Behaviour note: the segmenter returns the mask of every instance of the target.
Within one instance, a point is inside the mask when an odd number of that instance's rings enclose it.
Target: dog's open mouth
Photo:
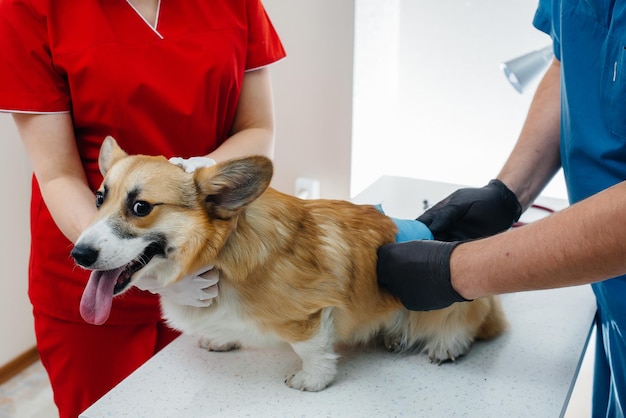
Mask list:
[[[164,254],[163,246],[159,243],[153,241],[144,251],[141,255],[131,262],[116,269],[92,271],[88,282],[82,296],[80,306],[80,313],[84,320],[95,325],[102,325],[108,318],[110,313],[113,297],[127,288],[134,273],[140,270],[149,263],[154,256]]]
[[[132,275],[147,265],[154,256],[158,254],[163,255],[164,253],[162,246],[158,243],[155,242],[150,244],[138,258],[123,266],[123,269],[117,278],[113,291],[113,295],[116,295],[125,289],[130,282]]]

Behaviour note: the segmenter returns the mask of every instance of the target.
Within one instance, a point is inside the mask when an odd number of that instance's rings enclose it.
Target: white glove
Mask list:
[[[211,305],[214,299],[218,294],[219,273],[212,266],[208,266],[190,275],[185,277],[170,285],[163,287],[159,282],[156,276],[143,277],[133,284],[141,290],[146,290],[154,294],[158,294],[177,304],[198,307],[207,307]]]
[[[216,161],[208,157],[191,157],[187,159],[179,157],[171,157],[168,161],[173,164],[181,167],[188,173],[193,173],[196,169],[204,167],[209,167],[215,165]]]

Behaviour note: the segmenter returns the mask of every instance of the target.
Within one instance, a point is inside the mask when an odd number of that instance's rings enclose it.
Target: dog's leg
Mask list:
[[[431,362],[439,364],[449,361],[454,361],[468,352],[475,338],[477,329],[480,325],[483,315],[479,315],[475,322],[471,322],[472,307],[468,304],[464,305],[457,305],[443,310],[424,312],[417,312],[399,311],[386,326],[383,335],[384,345],[389,351],[399,353],[416,350],[427,353]]]
[[[334,352],[333,347],[335,340],[335,333],[330,308],[326,308],[322,313],[322,317],[319,330],[314,337],[306,341],[290,344],[294,350],[302,360],[302,368],[287,379],[285,382],[289,387],[296,389],[310,391],[320,391],[329,385],[335,377],[337,372],[337,366],[336,366],[338,355]]]
[[[498,297],[479,298],[473,301],[453,305],[448,308],[449,314],[445,325],[441,324],[441,332],[430,336],[424,348],[428,354],[431,362],[440,363],[450,360],[454,361],[458,357],[467,353],[475,339],[488,339],[493,338],[500,334],[506,329],[508,324]]]

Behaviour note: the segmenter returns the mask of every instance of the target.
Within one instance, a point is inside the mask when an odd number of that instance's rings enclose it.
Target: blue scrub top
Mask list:
[[[626,0],[541,0],[534,21],[534,26],[553,37],[555,56],[561,61],[561,156],[570,202],[575,203],[626,179]],[[593,417],[623,417],[626,403],[626,275],[621,277],[592,285],[598,304],[598,335],[594,378]]]

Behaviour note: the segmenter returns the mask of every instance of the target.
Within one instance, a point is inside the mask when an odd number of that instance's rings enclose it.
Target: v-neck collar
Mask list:
[[[158,31],[158,26],[160,14],[161,4],[161,0],[158,0],[154,26],[147,20],[131,2],[130,0],[125,0],[126,2],[135,12],[145,23],[159,38],[164,39],[163,35]]]

